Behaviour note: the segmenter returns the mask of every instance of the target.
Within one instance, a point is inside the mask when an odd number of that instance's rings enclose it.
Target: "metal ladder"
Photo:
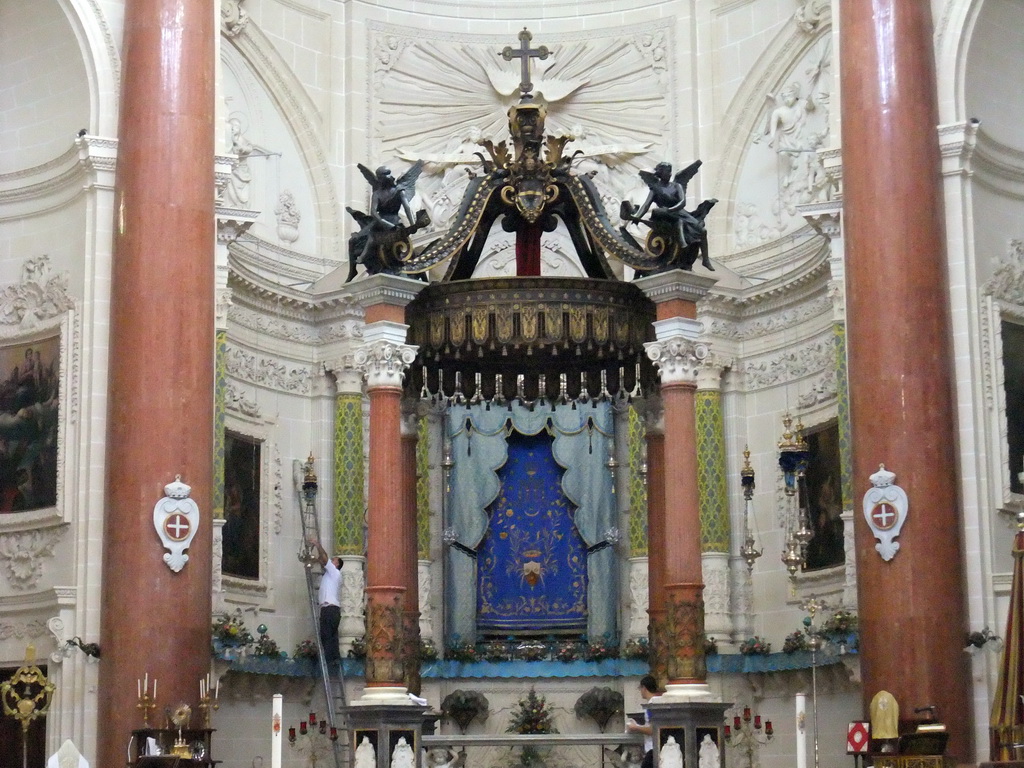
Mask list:
[[[319,563],[319,555],[315,545],[311,541],[320,542],[319,522],[316,511],[316,500],[318,489],[317,477],[313,469],[313,458],[312,454],[304,464],[297,463],[302,473],[300,506],[303,541],[298,557],[304,568],[308,598],[314,629],[314,636],[318,653],[318,662],[327,708],[327,721],[330,728],[337,729],[338,737],[332,744],[335,768],[345,768],[349,751],[345,710],[347,704],[342,664],[334,670],[328,669],[320,634],[318,590],[313,566]],[[329,671],[334,671],[337,677],[330,677]]]

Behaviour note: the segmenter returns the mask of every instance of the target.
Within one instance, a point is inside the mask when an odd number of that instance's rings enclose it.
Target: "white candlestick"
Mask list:
[[[158,679],[154,678],[153,698],[154,700],[156,699],[157,691],[157,680]]]
[[[219,700],[219,693],[220,679],[218,676],[216,683],[215,698]]]
[[[144,677],[144,681],[143,688],[144,693],[148,694],[149,690],[148,685],[148,672],[146,672]]]
[[[282,723],[283,709],[283,696],[280,694],[274,694],[272,698],[272,738],[271,761],[271,768],[281,768],[282,764],[283,722]]]
[[[142,696],[141,679],[137,679],[137,689],[138,697],[140,700]]]
[[[796,739],[796,762],[797,768],[807,768],[806,729],[806,693],[798,693],[795,695]]]

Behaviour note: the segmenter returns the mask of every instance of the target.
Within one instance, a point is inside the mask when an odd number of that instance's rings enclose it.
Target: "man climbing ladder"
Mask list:
[[[340,568],[341,564],[341,557],[330,558],[318,540],[315,544],[319,554],[319,561],[324,570],[320,583],[318,593],[319,615],[319,636],[328,672],[337,674],[341,660],[338,631],[340,622],[340,612],[339,593],[341,578]]]

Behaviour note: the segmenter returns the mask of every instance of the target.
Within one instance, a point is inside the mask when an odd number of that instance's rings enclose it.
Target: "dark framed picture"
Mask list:
[[[815,570],[842,565],[845,561],[844,526],[841,516],[842,512],[841,466],[838,421],[831,421],[804,434],[809,447],[809,457],[804,484],[800,491],[800,505],[807,510],[809,524],[813,534],[807,546],[807,561],[805,570]]]
[[[260,575],[261,463],[262,442],[258,440],[228,432],[225,436],[224,501],[225,523],[223,529],[223,574],[248,579],[258,579]]]
[[[55,507],[57,502],[58,446],[60,402],[60,335],[57,333],[31,342],[22,342],[0,346],[0,462],[0,513],[11,513]]]

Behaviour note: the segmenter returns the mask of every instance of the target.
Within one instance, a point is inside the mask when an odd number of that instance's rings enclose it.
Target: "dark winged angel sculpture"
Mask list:
[[[623,220],[647,225],[650,229],[646,242],[646,251],[660,257],[667,268],[690,270],[699,254],[703,268],[714,271],[708,255],[707,234],[704,219],[713,206],[717,203],[717,199],[704,200],[692,212],[685,209],[687,185],[703,163],[698,160],[672,176],[672,165],[666,162],[658,163],[653,171],[640,170],[639,174],[649,188],[648,196],[640,208],[634,208],[629,201],[622,201],[620,215]],[[621,227],[622,236],[636,243],[625,227]],[[656,206],[647,220],[643,218],[652,205]]]
[[[430,218],[426,210],[421,209],[413,216],[409,202],[415,195],[415,185],[423,167],[423,161],[418,161],[396,181],[389,168],[381,166],[374,172],[362,164],[358,164],[359,170],[370,184],[372,191],[369,214],[346,206],[347,211],[357,222],[360,229],[349,238],[350,271],[346,283],[355,277],[358,265],[362,264],[369,274],[381,273],[400,274],[412,253],[411,235],[430,224]],[[407,225],[402,223],[401,213],[408,221]]]

